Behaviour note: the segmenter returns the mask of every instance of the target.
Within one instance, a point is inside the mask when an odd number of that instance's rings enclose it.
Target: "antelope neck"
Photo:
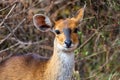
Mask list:
[[[55,43],[54,47],[54,52],[52,58],[51,56],[50,64],[51,68],[51,72],[54,71],[54,73],[50,73],[49,71],[50,75],[51,75],[56,78],[53,79],[58,80],[69,80],[71,77],[73,72],[74,64],[74,53],[72,52],[68,52],[70,53],[62,51],[58,49],[57,48],[55,45],[56,45]]]

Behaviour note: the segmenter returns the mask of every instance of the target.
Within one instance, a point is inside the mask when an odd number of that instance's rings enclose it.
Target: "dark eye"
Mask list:
[[[75,28],[74,31],[74,33],[77,33],[78,32],[78,28]]]
[[[60,34],[60,31],[59,30],[55,30],[56,35],[57,34]]]

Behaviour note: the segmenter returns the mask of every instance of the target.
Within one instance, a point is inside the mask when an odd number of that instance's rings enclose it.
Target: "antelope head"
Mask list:
[[[83,18],[84,11],[85,7],[83,8],[81,8],[78,13],[77,16],[70,18],[62,19],[55,21],[54,22],[54,26],[53,24],[49,18],[49,17],[43,14],[37,14],[33,16],[33,22],[36,28],[41,31],[44,32],[51,31],[55,34],[54,47],[55,48],[56,48],[60,50],[68,52],[66,51],[72,51],[76,49],[79,43],[78,36],[77,31],[78,33],[78,25],[79,23]]]

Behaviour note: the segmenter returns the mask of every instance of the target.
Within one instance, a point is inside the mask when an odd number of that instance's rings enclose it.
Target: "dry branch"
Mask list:
[[[80,49],[84,47],[88,42],[89,44],[89,41],[95,37],[97,33],[98,34],[100,30],[101,29],[105,26],[101,26],[103,27],[99,27],[95,32],[96,33],[94,33],[84,42],[83,42],[79,48]]]
[[[0,41],[0,45],[1,44],[6,40],[13,34],[11,33],[9,34],[5,37],[5,38]],[[12,32],[14,33],[20,26],[26,19],[23,19]]]
[[[12,12],[16,6],[17,4],[15,2],[14,4],[7,15],[5,17],[1,23],[0,24],[0,28],[2,26],[5,21]]]

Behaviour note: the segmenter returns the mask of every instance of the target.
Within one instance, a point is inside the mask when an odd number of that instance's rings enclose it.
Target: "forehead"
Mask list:
[[[63,20],[62,19],[55,22],[55,29],[62,30],[65,28],[68,28],[73,29],[77,27],[76,24],[77,23],[73,20],[69,19]]]

